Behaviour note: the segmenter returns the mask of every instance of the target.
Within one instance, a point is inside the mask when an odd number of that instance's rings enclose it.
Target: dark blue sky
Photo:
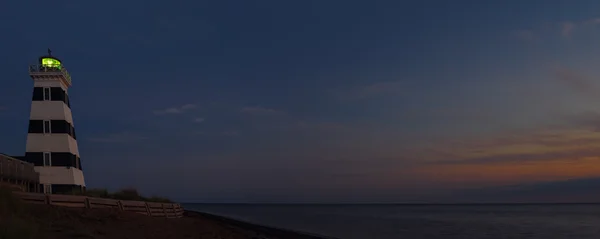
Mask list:
[[[24,153],[32,84],[26,68],[50,47],[74,77],[70,95],[87,187],[119,188],[133,186],[148,194],[159,194],[186,201],[287,202],[293,201],[310,202],[400,201],[426,198],[456,190],[600,177],[600,164],[597,129],[599,89],[595,87],[600,59],[600,7],[593,1],[335,1],[111,1],[96,2],[74,1],[6,1],[0,4],[0,65],[3,85],[0,95],[0,151],[17,156]]]

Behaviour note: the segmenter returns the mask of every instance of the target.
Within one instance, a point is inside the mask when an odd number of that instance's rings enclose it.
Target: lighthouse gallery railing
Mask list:
[[[29,71],[30,75],[50,75],[63,76],[69,85],[71,85],[71,77],[70,75],[64,66],[59,67],[61,68],[53,67],[49,67],[41,65],[30,65],[29,67]]]

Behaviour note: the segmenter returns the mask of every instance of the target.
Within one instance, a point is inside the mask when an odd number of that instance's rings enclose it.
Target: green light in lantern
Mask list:
[[[60,69],[61,67],[61,62],[53,58],[42,58],[42,66],[47,67],[52,67]]]

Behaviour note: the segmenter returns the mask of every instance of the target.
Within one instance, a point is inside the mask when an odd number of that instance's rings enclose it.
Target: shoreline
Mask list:
[[[211,220],[220,223],[224,225],[236,228],[245,231],[249,233],[253,233],[257,234],[258,238],[265,239],[277,238],[302,239],[340,239],[338,238],[298,231],[257,224],[227,217],[203,212],[188,210],[184,210],[184,217],[195,218],[203,218]]]

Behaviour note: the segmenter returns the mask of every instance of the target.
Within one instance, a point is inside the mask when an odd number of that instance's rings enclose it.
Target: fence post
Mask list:
[[[85,208],[90,209],[91,207],[91,206],[90,202],[89,197],[85,197]]]
[[[46,194],[44,195],[45,197],[45,203],[49,205],[53,204],[52,203],[51,201],[50,194]]]
[[[118,207],[120,211],[124,211],[124,208],[121,200],[119,200],[118,202],[117,200]]]
[[[173,212],[175,218],[179,217],[178,216],[178,213],[177,204],[172,204]]]
[[[181,217],[180,212],[181,214],[181,205],[179,204],[174,204],[174,208],[175,208],[174,210],[176,218],[180,218]]]
[[[149,206],[147,202],[145,202],[145,205],[147,213],[148,216],[152,216],[152,214],[150,210]]]
[[[168,217],[168,215],[166,211],[166,208],[164,203],[161,203],[163,211],[164,214],[167,219]]]
[[[169,214],[172,214],[174,212],[174,208],[173,204],[168,204],[169,206]]]

